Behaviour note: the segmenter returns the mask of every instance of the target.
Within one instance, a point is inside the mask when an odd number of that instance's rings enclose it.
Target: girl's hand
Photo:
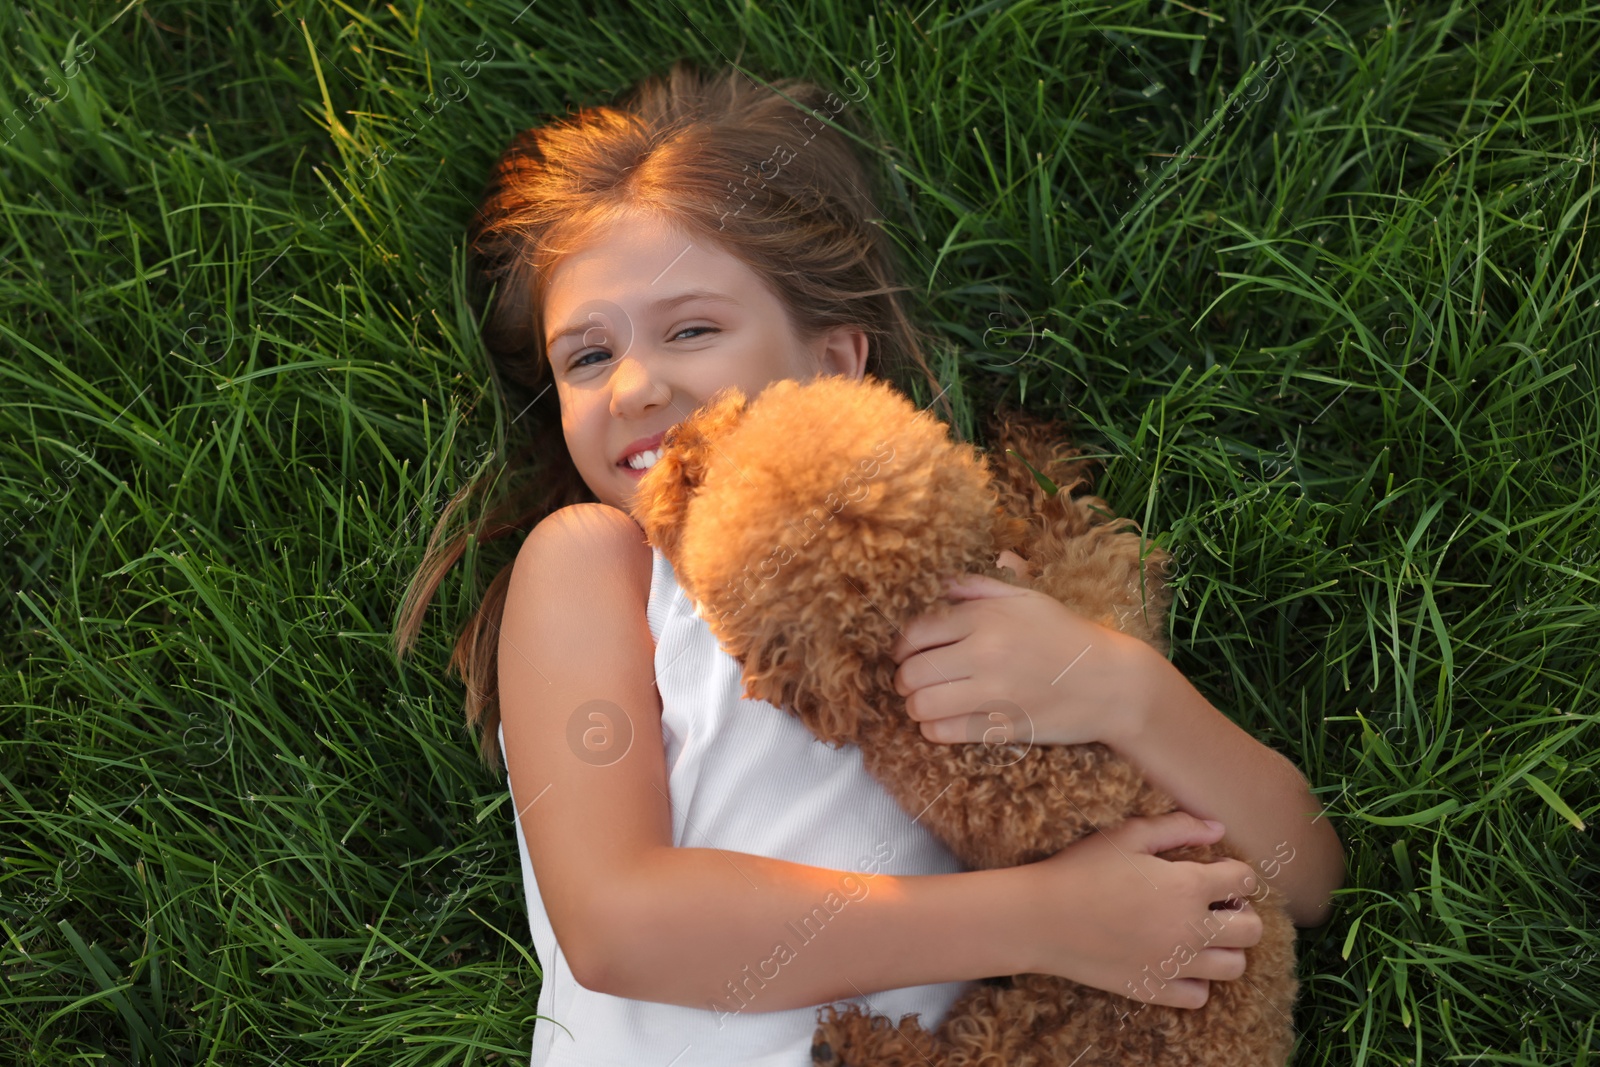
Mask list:
[[[1034,876],[1032,922],[1038,936],[1033,940],[1029,971],[1062,977],[1139,1001],[1185,1008],[1201,1008],[1209,998],[1210,982],[1237,979],[1245,969],[1244,949],[1257,944],[1262,936],[1261,918],[1249,902],[1258,882],[1249,864],[1231,858],[1210,863],[1162,860],[1153,854],[1183,845],[1212,843],[1223,837],[1223,824],[1178,812],[1151,818],[1129,818],[1111,830],[1081,839],[1049,858],[1017,869]],[[1211,903],[1236,902],[1238,907],[1211,911]]]
[[[927,613],[908,623],[889,651],[896,664],[895,691],[907,699],[907,712],[930,742],[962,742],[1068,744],[1098,741],[1114,744],[1133,721],[1128,713],[1141,705],[1157,652],[1142,641],[1086,620],[1048,595],[982,575],[968,574],[952,581],[947,596],[958,602],[943,616]],[[1014,554],[1003,553],[999,565],[1025,571],[1029,565]]]

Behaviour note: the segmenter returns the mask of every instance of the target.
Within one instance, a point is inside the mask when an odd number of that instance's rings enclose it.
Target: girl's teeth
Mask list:
[[[647,469],[655,464],[660,457],[661,451],[657,450],[647,450],[637,454],[629,459],[628,466],[637,470]]]

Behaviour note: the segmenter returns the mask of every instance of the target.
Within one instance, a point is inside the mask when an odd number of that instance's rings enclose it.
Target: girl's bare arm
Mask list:
[[[1282,896],[1294,922],[1305,927],[1325,922],[1345,869],[1337,835],[1297,768],[1286,758],[1262,744],[1212,706],[1165,656],[1137,637],[1089,620],[1047,595],[980,575],[965,575],[950,588],[958,602],[949,612],[925,614],[907,623],[890,651],[897,661],[896,691],[907,698],[907,712],[932,740],[956,744],[991,725],[974,708],[999,695],[1026,713],[1030,737],[1038,744],[1107,743],[1143,770],[1149,781],[1173,797],[1183,812],[1224,823],[1227,838]],[[997,562],[1031,578],[1031,564],[1008,551]]]
[[[1014,973],[1029,969],[1019,948],[1028,940],[1016,921],[1022,909],[1003,905],[1015,896],[1011,870],[911,876],[863,875],[708,848],[662,848],[641,857],[631,884],[648,890],[647,902],[623,893],[617,899],[637,906],[619,914],[601,985],[610,994],[729,1013],[786,1010],[909,986]]]
[[[1172,796],[1184,812],[1225,824],[1228,838],[1257,866],[1272,887],[1283,891],[1294,923],[1308,928],[1324,923],[1331,913],[1331,895],[1344,880],[1343,850],[1339,839],[1301,772],[1286,756],[1261,743],[1208,702],[1172,663],[1153,651],[1142,657],[1140,699],[1134,701],[1110,744],[1140,766],[1148,780]]]
[[[711,848],[673,848],[658,693],[653,680],[653,644],[643,612],[650,579],[650,549],[629,516],[603,505],[582,505],[558,511],[527,537],[513,571],[500,634],[499,681],[509,773],[533,864],[552,925],[580,984],[619,996],[722,1010],[772,1011],[912,985],[1013,973],[1021,962],[1014,910],[995,906],[1007,898],[1007,872],[905,877],[839,871]]]
[[[653,644],[643,610],[649,586],[650,550],[637,526],[623,512],[595,504],[566,508],[541,523],[525,542],[513,570],[500,636],[498,672],[509,774],[535,872],[552,926],[581,985],[615,995],[726,1012],[788,1010],[893,988],[1031,971],[1059,974],[1114,989],[1210,915],[1208,902],[1247,893],[1245,863],[1173,864],[1139,853],[1167,847],[1159,837],[1205,832],[1199,821],[1172,815],[1159,827],[1131,828],[1120,848],[1078,846],[1025,868],[939,875],[874,877],[709,848],[673,848],[658,693],[653,682]],[[1235,922],[1213,948],[1252,944],[1260,929],[1253,917]],[[1226,953],[1213,953],[1193,973],[1215,980],[1234,977]],[[1163,1001],[1193,1006],[1198,987],[1178,982],[1163,991]]]

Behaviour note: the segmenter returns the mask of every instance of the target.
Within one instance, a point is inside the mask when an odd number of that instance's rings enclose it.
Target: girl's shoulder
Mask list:
[[[518,552],[517,563],[521,565],[523,558],[537,555],[540,566],[551,566],[574,578],[612,576],[626,583],[630,591],[629,601],[639,605],[642,615],[648,602],[654,563],[654,553],[641,528],[629,514],[609,505],[598,503],[578,503],[561,508],[542,519],[529,534]]]

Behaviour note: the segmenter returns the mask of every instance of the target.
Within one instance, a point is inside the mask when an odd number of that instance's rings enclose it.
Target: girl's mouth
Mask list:
[[[619,469],[636,479],[641,478],[659,460],[661,453],[660,447],[652,450],[646,450],[636,455],[636,459],[641,458],[645,462],[639,467],[634,467],[627,461],[618,464]]]

